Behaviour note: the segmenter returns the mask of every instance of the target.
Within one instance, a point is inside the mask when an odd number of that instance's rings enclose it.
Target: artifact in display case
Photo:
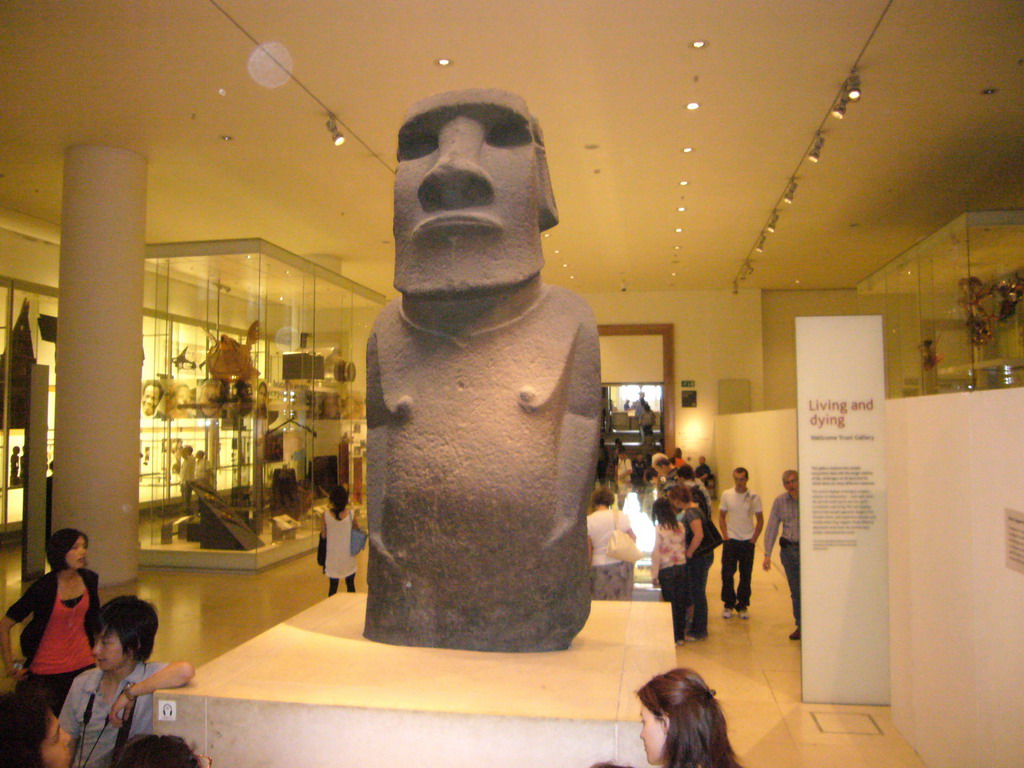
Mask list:
[[[969,211],[922,240],[857,285],[866,311],[884,313],[886,376],[889,398],[1024,385],[1024,321],[1018,308],[1024,293],[1024,211]]]
[[[195,492],[199,501],[200,513],[200,547],[205,549],[249,550],[264,546],[264,542],[251,530],[252,509],[230,507],[214,493],[202,488],[196,488]]]
[[[36,361],[29,320],[29,302],[27,298],[23,301],[18,317],[8,338],[6,349],[0,357],[0,375],[4,372],[6,364],[10,363],[10,401],[9,406],[10,422],[7,426],[11,429],[24,429],[28,426],[30,391],[30,384],[31,367]],[[4,410],[2,379],[0,379],[0,422],[2,422]]]
[[[229,548],[253,552],[253,559],[225,558],[216,566],[243,570],[258,569],[316,546],[320,525],[309,515],[313,504],[343,472],[337,460],[341,435],[353,429],[349,417],[359,412],[366,396],[350,360],[360,354],[383,297],[315,263],[258,239],[201,243],[178,243],[147,246],[147,296],[143,320],[145,404],[141,409],[140,507],[145,565],[192,567],[196,560],[181,553],[201,549],[217,564],[215,549]],[[208,480],[201,489],[180,457],[188,446],[206,453],[204,473]],[[182,520],[189,495],[199,500],[199,515]]]

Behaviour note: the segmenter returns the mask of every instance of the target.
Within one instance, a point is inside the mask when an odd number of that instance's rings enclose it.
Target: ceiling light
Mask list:
[[[833,107],[831,111],[831,116],[837,119],[843,119],[846,113],[846,107],[848,103],[847,97],[843,96]]]
[[[861,97],[862,94],[860,81],[859,77],[855,71],[852,71],[844,86],[846,97],[849,101],[858,101]]]
[[[986,88],[981,91],[981,95],[992,95],[998,92],[998,88]]]
[[[756,252],[763,253],[764,249],[765,243],[766,238],[764,234],[762,234],[759,239],[757,244],[755,247]]]
[[[775,233],[776,227],[778,220],[778,213],[773,211],[765,230],[769,233]]]
[[[687,208],[683,207],[678,207],[677,210],[679,212],[685,212]]]
[[[682,150],[683,153],[690,153],[694,150],[693,149],[692,147],[684,147]]]
[[[687,186],[689,182],[687,181],[680,181],[679,184],[681,186]]]
[[[701,40],[696,40],[690,43],[690,47],[697,49],[701,49],[707,45],[707,41]]]
[[[675,231],[676,233],[680,233],[683,231],[682,228],[676,228]]]
[[[233,140],[233,136],[229,135],[221,135],[220,138],[222,141],[229,142]]]
[[[443,67],[447,67],[452,64],[451,60],[446,58],[439,58],[434,62],[439,66]]]
[[[697,102],[691,102],[686,105],[687,110],[691,111],[696,110],[700,108],[700,104]]]
[[[797,186],[797,183],[792,180],[785,194],[783,200],[788,204],[792,204]]]
[[[329,117],[326,123],[327,130],[331,134],[332,140],[335,146],[339,146],[343,144],[345,140],[345,138],[338,129],[335,116],[332,113]]]
[[[567,268],[567,263],[563,263],[562,266],[563,268]]]
[[[823,148],[824,138],[820,133],[817,133],[814,144],[808,155],[808,160],[815,163],[819,161],[822,148]]]

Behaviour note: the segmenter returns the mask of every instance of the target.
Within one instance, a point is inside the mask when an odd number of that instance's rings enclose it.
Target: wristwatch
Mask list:
[[[122,692],[126,696],[130,702],[134,702],[136,700],[137,696],[132,692],[133,684],[129,683],[131,684],[126,685]]]

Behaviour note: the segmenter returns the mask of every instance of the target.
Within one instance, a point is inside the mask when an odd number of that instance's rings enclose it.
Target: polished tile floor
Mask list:
[[[793,628],[785,577],[777,563],[768,574],[755,567],[751,619],[722,619],[717,594],[718,570],[717,562],[709,578],[710,638],[677,649],[678,664],[696,668],[717,692],[725,711],[733,744],[745,768],[924,768],[924,764],[893,726],[888,707],[832,706],[800,703],[800,643],[787,639]],[[143,572],[135,585],[101,590],[103,599],[133,591],[156,605],[162,621],[153,657],[160,660],[188,659],[198,666],[326,597],[327,584],[310,554],[255,575],[230,575],[210,573]],[[0,549],[1,597],[5,608],[21,593],[19,549],[6,544]]]

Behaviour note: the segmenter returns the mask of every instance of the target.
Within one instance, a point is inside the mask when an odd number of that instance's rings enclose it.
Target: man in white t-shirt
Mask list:
[[[723,618],[729,619],[735,610],[743,620],[749,618],[748,610],[751,594],[751,577],[756,543],[764,524],[762,505],[759,496],[747,489],[748,473],[744,467],[738,467],[733,473],[735,487],[722,493],[719,518],[721,534],[723,538],[722,563],[722,585],[721,598],[724,605]],[[739,572],[739,587],[734,589],[734,576],[738,566]]]

